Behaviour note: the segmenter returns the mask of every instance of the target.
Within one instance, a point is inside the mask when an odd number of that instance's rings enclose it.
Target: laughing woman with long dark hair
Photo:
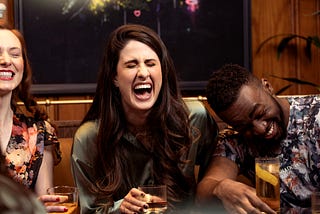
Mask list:
[[[200,164],[200,176],[205,168],[211,155],[210,151],[215,145],[215,139],[217,132],[216,123],[200,101],[187,102],[183,100],[179,90],[176,72],[173,63],[165,46],[158,35],[150,28],[140,25],[123,25],[112,32],[106,45],[98,79],[96,92],[93,103],[82,123],[75,135],[72,156],[73,174],[77,185],[80,189],[80,199],[81,213],[111,213],[117,211],[124,213],[138,213],[149,207],[146,201],[140,200],[139,196],[145,194],[136,187],[141,185],[152,184],[165,184],[167,188],[169,210],[177,210],[193,202],[196,185],[194,170],[196,164]]]

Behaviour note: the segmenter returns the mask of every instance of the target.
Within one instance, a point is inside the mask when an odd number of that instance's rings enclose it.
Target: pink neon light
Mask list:
[[[188,6],[188,8],[191,12],[195,12],[199,7],[199,0],[185,0],[185,2]]]

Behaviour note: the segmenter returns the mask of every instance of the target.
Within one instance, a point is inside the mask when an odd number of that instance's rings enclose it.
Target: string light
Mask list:
[[[79,14],[82,10],[86,8],[93,12],[95,14],[101,13],[105,13],[106,8],[112,8],[118,10],[121,8],[127,10],[133,10],[134,15],[138,18],[141,14],[142,10],[150,10],[149,5],[149,3],[153,1],[151,0],[87,0],[83,2],[82,1],[82,6],[77,8],[81,8],[74,14]],[[200,0],[173,0],[173,7],[176,8],[177,6],[177,1],[180,7],[183,7],[185,4],[190,12],[194,12],[199,9],[199,4]],[[65,1],[64,5],[62,9],[62,13],[65,14],[69,13],[72,8],[77,4],[79,6],[80,1],[78,0],[65,0]]]

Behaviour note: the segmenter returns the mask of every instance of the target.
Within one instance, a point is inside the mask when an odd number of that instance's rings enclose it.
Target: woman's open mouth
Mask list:
[[[139,99],[148,99],[150,97],[152,90],[152,85],[150,84],[139,84],[134,87],[134,92]]]

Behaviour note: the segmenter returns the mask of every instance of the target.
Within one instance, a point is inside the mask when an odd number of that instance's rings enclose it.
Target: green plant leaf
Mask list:
[[[288,85],[278,90],[278,91],[274,94],[279,95],[293,85],[291,84]]]
[[[310,82],[298,79],[299,78],[284,77],[280,77],[273,75],[270,76],[276,78],[284,80],[286,80],[286,81],[298,84],[307,85],[314,87],[319,91],[320,91],[320,85]],[[284,91],[288,88],[292,86],[291,85],[287,85],[289,86],[286,86],[280,89],[276,94],[278,95],[278,94],[283,92]]]
[[[319,48],[320,48],[320,38],[317,36],[313,36],[312,38],[311,36],[314,45]]]
[[[273,75],[271,75],[272,77],[284,80],[295,83],[300,84],[308,85],[316,87],[320,87],[320,85],[310,82],[298,79],[299,78],[284,77],[280,77]]]
[[[269,42],[269,41],[278,37],[288,36],[288,34],[277,34],[279,35],[275,35],[268,38],[263,41],[258,47],[256,51],[256,53],[259,53],[263,47],[264,45],[265,47],[265,44]]]
[[[283,38],[280,42],[277,48],[277,58],[279,59],[281,55],[281,54],[290,41],[294,38],[298,36],[295,35],[290,35],[290,36]]]
[[[312,38],[313,37],[308,37],[306,41],[305,54],[306,56],[309,60],[311,63],[312,59],[311,46],[313,41]]]
[[[263,41],[258,47],[256,53],[259,53],[261,50],[269,41],[278,37],[283,37],[277,47],[277,59],[280,59],[280,57],[284,50],[288,45],[288,44],[291,40],[296,38],[301,39],[306,41],[305,52],[306,55],[309,60],[311,61],[312,56],[312,52],[311,48],[312,44],[316,46],[314,47],[320,48],[320,38],[317,36],[310,36],[306,37],[301,35],[295,34],[279,34],[270,37]]]

